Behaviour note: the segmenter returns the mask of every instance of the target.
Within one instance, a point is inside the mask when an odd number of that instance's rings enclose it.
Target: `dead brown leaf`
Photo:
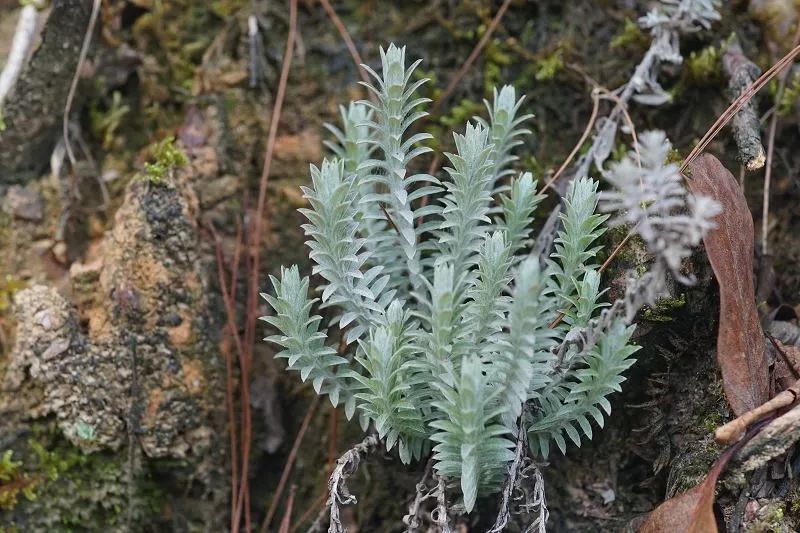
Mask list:
[[[732,447],[720,456],[714,464],[702,482],[693,488],[666,501],[651,512],[639,533],[717,533],[718,529],[713,507],[717,480],[738,447]]]
[[[735,178],[713,155],[703,154],[689,164],[689,187],[694,194],[712,197],[722,206],[723,212],[716,220],[717,228],[707,234],[704,240],[706,251],[720,288],[720,322],[717,343],[717,359],[721,369],[726,397],[734,413],[739,416],[766,402],[768,398],[768,368],[764,346],[764,336],[758,318],[754,293],[753,270],[753,221],[745,198]]]

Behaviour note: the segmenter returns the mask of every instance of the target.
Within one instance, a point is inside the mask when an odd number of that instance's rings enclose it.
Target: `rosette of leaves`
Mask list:
[[[311,186],[302,188],[309,207],[301,210],[308,220],[304,227],[313,271],[320,284],[311,291],[309,277],[301,277],[297,266],[282,269],[266,299],[275,313],[263,318],[279,332],[267,339],[283,348],[277,355],[335,405],[343,403],[348,418],[359,412],[363,426],[371,425],[390,450],[396,447],[403,463],[433,454],[437,473],[460,484],[465,511],[472,511],[477,497],[499,490],[507,474],[519,423],[527,430],[532,452],[547,457],[552,442],[564,453],[568,440],[579,446],[611,412],[607,395],[619,390],[636,348],[629,343],[633,328],[614,319],[589,350],[559,349],[596,317],[603,306],[597,255],[608,215],[597,214],[597,183],[589,179],[576,180],[569,186],[554,254],[544,263],[528,254],[534,212],[542,197],[530,172],[513,176],[513,148],[521,143],[529,116],[520,115],[522,100],[511,86],[504,86],[487,105],[489,117],[466,124],[463,133],[454,133],[456,152],[448,155],[445,180],[412,171],[414,158],[430,150],[421,144],[430,136],[411,132],[427,101],[415,93],[426,80],[413,80],[416,63],[406,66],[405,49],[393,46],[381,51],[382,73],[371,72],[376,103],[359,101],[342,110],[342,125],[329,127],[335,138],[328,144],[336,157],[311,166]]]

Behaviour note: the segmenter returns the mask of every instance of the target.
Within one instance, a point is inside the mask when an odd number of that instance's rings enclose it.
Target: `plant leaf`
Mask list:
[[[664,502],[651,512],[638,533],[674,533],[678,532],[693,533],[718,533],[716,518],[713,511],[716,483],[731,457],[738,449],[738,445],[730,448],[717,459],[702,482],[696,486]]]
[[[754,294],[753,269],[753,220],[743,193],[735,178],[713,155],[703,154],[689,165],[689,187],[694,194],[708,196],[716,200],[724,209],[717,219],[717,226],[704,237],[706,252],[720,287],[720,322],[717,343],[717,359],[721,368],[726,398],[737,417],[768,400],[768,370],[763,341],[764,337],[758,318]]]

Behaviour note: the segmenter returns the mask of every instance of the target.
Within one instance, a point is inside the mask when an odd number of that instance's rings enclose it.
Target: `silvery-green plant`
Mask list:
[[[348,419],[358,411],[363,427],[373,426],[388,449],[397,448],[403,463],[433,453],[437,474],[460,482],[465,510],[472,511],[477,497],[499,490],[507,474],[518,425],[527,431],[532,452],[547,457],[553,442],[564,453],[569,440],[578,446],[611,411],[607,395],[619,390],[636,348],[629,342],[633,329],[616,318],[603,330],[590,350],[560,349],[574,331],[587,327],[603,305],[596,255],[608,215],[597,214],[597,183],[589,179],[574,180],[566,194],[562,224],[552,256],[544,262],[527,255],[534,212],[542,197],[530,172],[508,180],[515,157],[510,153],[526,132],[521,123],[531,117],[519,115],[522,100],[509,85],[496,92],[486,119],[468,123],[463,133],[454,133],[456,153],[447,155],[446,180],[410,171],[412,159],[430,150],[420,144],[430,135],[408,131],[425,113],[419,109],[428,101],[415,95],[425,80],[412,81],[416,63],[407,68],[404,49],[393,45],[381,52],[382,74],[373,73],[375,102],[361,101],[342,109],[342,127],[328,127],[336,139],[328,144],[336,157],[311,168],[311,186],[302,188],[310,207],[301,210],[309,222],[303,225],[315,274],[325,281],[312,295],[297,266],[282,269],[279,279],[272,276],[273,294],[264,295],[275,314],[263,318],[280,332],[268,339],[284,348],[277,354],[335,405],[343,404]],[[327,328],[314,308],[333,310]]]

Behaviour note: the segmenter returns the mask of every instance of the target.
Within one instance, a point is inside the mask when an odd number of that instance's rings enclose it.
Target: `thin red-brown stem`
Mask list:
[[[225,399],[230,442],[231,466],[231,530],[234,531],[234,518],[237,506],[238,468],[238,455],[237,432],[234,401],[233,358],[227,341],[223,340],[221,347],[226,369],[226,390]],[[229,337],[234,339],[239,353],[241,353],[241,342],[236,331],[234,304],[227,286],[220,238],[212,225],[211,230],[214,239],[218,276],[218,280],[222,294],[224,307],[227,315],[226,326]]]
[[[549,189],[560,177],[572,161],[579,151],[581,147],[585,142],[589,136],[591,132],[597,117],[599,109],[599,95],[594,91],[592,96],[593,102],[593,108],[588,122],[580,138],[566,159],[544,186],[539,192],[542,193]]]
[[[768,136],[763,189],[762,216],[762,253],[767,256],[768,250],[769,200],[775,139],[778,120],[778,107],[783,97],[788,71],[787,69],[779,77],[778,87],[775,97],[775,110],[771,116]],[[793,46],[796,46],[800,40],[800,25],[798,25],[793,41]]]
[[[441,162],[440,153],[435,153],[429,166],[427,172],[428,175],[433,176],[438,170]],[[424,198],[428,198],[427,194]],[[426,201],[423,205],[427,205]]]
[[[237,294],[237,289],[239,265],[241,255],[242,235],[242,224],[237,220],[237,227],[235,237],[235,244],[233,256],[230,269],[231,273],[230,285],[228,290],[230,295],[232,306],[235,310],[235,306]]]
[[[69,89],[62,118],[62,131],[63,139],[67,155],[70,162],[73,167],[76,165],[76,160],[72,150],[69,138],[69,117],[80,77],[89,49],[101,7],[101,0],[93,0],[92,9],[86,31],[79,54],[79,58],[76,67]]]
[[[294,500],[297,489],[297,485],[292,485],[289,496],[287,502],[286,510],[283,517],[278,533],[289,533],[290,529],[291,520],[291,516],[293,508]]]
[[[255,324],[260,273],[260,250],[266,201],[266,194],[281,114],[287,87],[297,33],[297,0],[289,0],[289,26],[282,66],[268,133],[263,167],[260,181],[257,208],[251,220],[253,230],[249,232],[248,261],[248,279],[244,339],[245,355],[242,359],[241,376],[242,444],[242,462],[240,486],[234,522],[237,531],[243,510],[245,521],[245,531],[251,532],[248,475],[252,429],[249,396],[249,378],[253,347],[255,340]]]
[[[326,485],[326,487],[321,494],[306,510],[298,519],[294,526],[291,529],[291,533],[294,533],[299,530],[300,526],[304,524],[320,507],[324,505],[327,500],[328,494]]]
[[[320,2],[343,40],[356,66],[359,76],[364,83],[369,83],[369,78],[363,66],[364,62],[357,49],[346,27],[342,21],[338,16],[328,0],[320,0]]]
[[[441,107],[452,94],[474,62],[488,43],[490,39],[510,5],[512,0],[505,0],[490,23],[485,32],[464,63],[453,77],[432,107],[431,111],[431,115],[435,115]]]
[[[684,172],[688,166],[707,146],[719,132],[746,103],[777,74],[793,61],[800,52],[800,45],[795,47],[756,80],[745,89],[717,119],[687,157],[681,166],[679,171]]]
[[[320,395],[315,395],[302,422],[287,459],[274,495],[267,513],[261,525],[260,532],[267,533],[270,524],[274,516],[282,494],[284,490],[293,466],[296,460],[297,454],[306,432],[319,404],[320,399]]]
[[[384,205],[380,204],[380,208],[384,215],[386,219],[390,224],[397,234],[400,235],[400,232],[388,211]]]
[[[641,170],[641,157],[638,140],[634,123],[627,109],[627,107],[617,95],[610,91],[606,91],[602,96],[611,100],[617,104],[630,131],[633,142],[634,151],[637,157],[637,165]]]

